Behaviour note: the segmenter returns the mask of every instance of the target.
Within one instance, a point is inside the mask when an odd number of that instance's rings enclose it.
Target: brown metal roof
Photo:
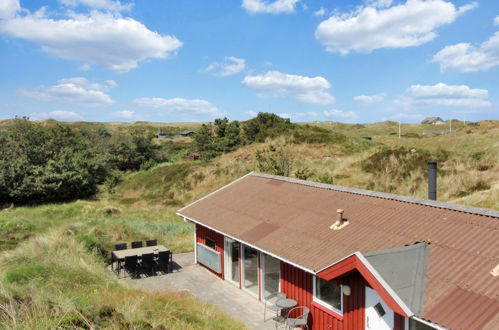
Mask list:
[[[461,328],[464,307],[468,316],[473,315],[473,324],[485,324],[499,313],[499,277],[492,276],[491,271],[499,262],[499,211],[474,208],[349,188],[307,182],[299,180],[256,174],[251,174],[208,196],[180,210],[179,214],[262,249],[314,272],[318,271],[357,251],[364,253],[395,248],[421,241],[431,242],[428,266],[422,317],[447,327]],[[339,231],[330,230],[329,226],[335,222],[337,208],[342,208],[350,224]],[[488,306],[487,313],[482,313],[485,302]]]

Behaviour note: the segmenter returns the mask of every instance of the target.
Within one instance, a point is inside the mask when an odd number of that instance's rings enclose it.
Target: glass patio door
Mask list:
[[[243,279],[243,284],[242,286],[246,291],[255,296],[258,297],[259,288],[258,281],[258,252],[254,249],[247,246],[243,246],[243,258],[242,262],[243,266],[243,273],[242,271]]]
[[[231,282],[239,287],[240,279],[239,259],[240,255],[241,244],[231,239],[226,237],[224,242],[225,260],[225,279]]]
[[[261,258],[262,286],[261,290],[262,294],[262,301],[264,301],[266,297],[272,293],[279,292],[280,290],[280,261],[275,258],[261,252]]]

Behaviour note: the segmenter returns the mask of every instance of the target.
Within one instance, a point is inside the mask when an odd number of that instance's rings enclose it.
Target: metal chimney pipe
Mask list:
[[[437,162],[435,161],[429,161],[428,164],[428,199],[431,200],[436,200],[437,198]]]
[[[342,209],[337,209],[337,222],[335,222],[339,225],[341,225],[343,222],[343,216],[344,210]]]

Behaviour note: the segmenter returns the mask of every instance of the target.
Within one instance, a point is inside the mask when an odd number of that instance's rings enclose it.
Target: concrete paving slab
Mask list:
[[[154,292],[169,291],[187,291],[196,299],[213,304],[232,317],[246,325],[250,329],[276,329],[273,320],[263,321],[264,309],[264,305],[254,297],[231,284],[222,280],[207,270],[200,266],[194,264],[194,253],[186,253],[182,254],[174,254],[173,258],[174,264],[174,269],[170,274],[146,277],[138,279],[125,278],[119,280],[125,282],[131,286]]]

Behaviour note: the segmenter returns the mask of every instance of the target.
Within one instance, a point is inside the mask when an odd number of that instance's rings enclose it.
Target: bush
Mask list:
[[[88,197],[96,193],[98,184],[103,182],[107,172],[104,160],[96,154],[94,148],[81,133],[66,126],[56,125],[48,128],[38,124],[32,123],[25,119],[17,119],[11,127],[5,132],[0,140],[0,199],[4,201],[22,204],[33,204],[52,201],[65,201],[78,198]]]
[[[306,180],[311,177],[315,175],[314,174],[311,170],[306,167],[305,168],[299,169],[296,172],[295,170],[294,176],[299,179]]]
[[[283,146],[277,147],[270,145],[268,147],[262,150],[258,150],[256,153],[257,166],[260,171],[276,175],[285,176],[289,176],[294,162],[294,156],[287,150]]]
[[[296,126],[291,123],[289,119],[282,118],[275,114],[269,113],[264,113],[260,112],[256,117],[252,119],[245,122],[243,126],[243,134],[245,139],[247,143],[260,142],[264,142],[268,138],[274,138],[280,135],[282,135],[288,132]]]

